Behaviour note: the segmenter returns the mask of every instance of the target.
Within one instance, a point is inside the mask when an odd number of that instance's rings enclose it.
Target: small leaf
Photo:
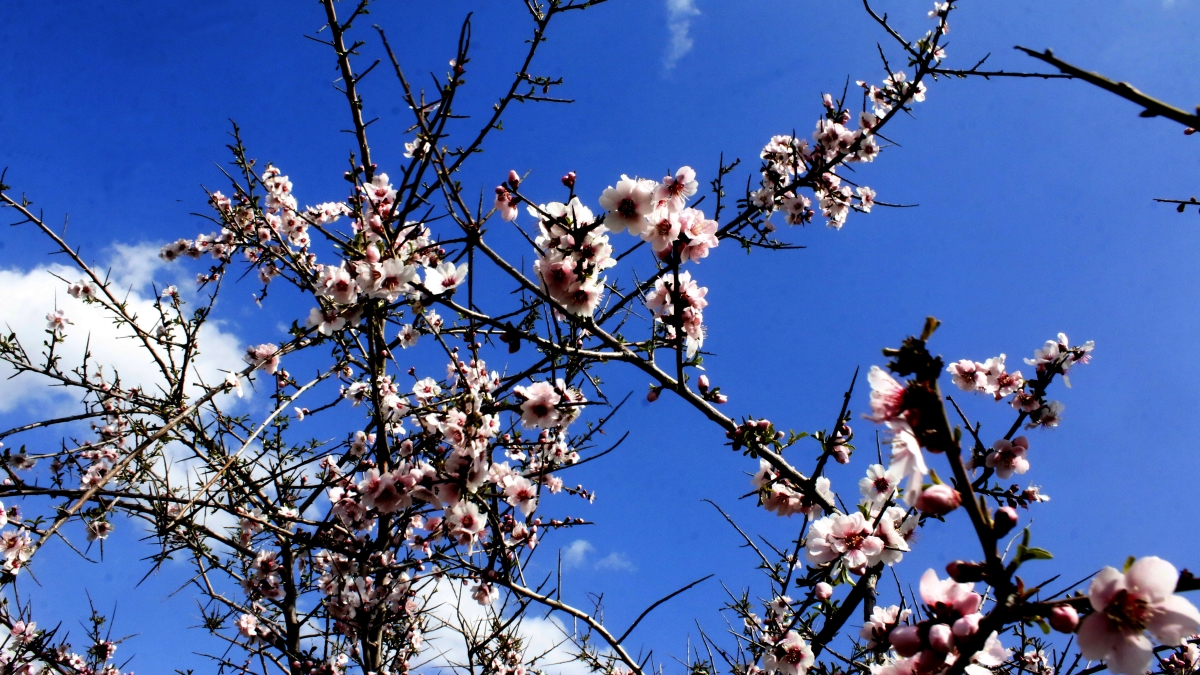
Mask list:
[[[1022,560],[1046,560],[1054,558],[1052,554],[1044,549],[1035,547],[1025,548],[1021,556]]]

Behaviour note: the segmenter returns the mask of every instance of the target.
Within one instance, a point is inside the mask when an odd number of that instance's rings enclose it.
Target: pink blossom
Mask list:
[[[681,229],[679,213],[666,208],[657,208],[647,216],[648,226],[640,235],[642,239],[650,244],[655,252],[670,251],[671,246],[679,236]]]
[[[620,233],[629,230],[631,234],[639,236],[646,231],[648,224],[645,217],[650,214],[653,207],[652,182],[622,176],[616,187],[610,187],[603,191],[599,199],[600,206],[607,211],[604,223],[609,230],[615,233]]]
[[[512,194],[503,186],[498,186],[495,191],[496,194],[494,206],[500,215],[501,219],[507,222],[511,222],[515,220],[517,216],[519,200],[516,196]]]
[[[858,481],[861,494],[872,503],[877,505],[885,502],[892,497],[903,476],[898,470],[891,469],[885,470],[881,464],[874,464],[868,468],[866,476]]]
[[[952,579],[940,580],[934,570],[930,569],[925,572],[920,581],[919,590],[922,600],[930,609],[934,616],[956,620],[960,617],[978,613],[982,600],[981,596],[973,591],[974,584],[958,583]]]
[[[64,333],[67,325],[74,323],[65,317],[66,316],[63,310],[57,310],[46,315],[47,323],[47,330],[52,332],[57,335]]]
[[[929,473],[921,448],[912,432],[906,425],[897,429],[892,438],[892,448],[888,470],[892,475],[904,477],[907,481],[903,496],[904,501],[910,506],[914,506],[921,493],[924,476]]]
[[[769,672],[778,671],[784,675],[804,675],[814,663],[814,655],[808,644],[800,637],[796,631],[788,631],[785,637],[774,644],[763,656],[763,666]]]
[[[494,603],[499,597],[499,592],[492,584],[481,583],[473,588],[471,596],[476,602],[482,606],[488,606]]]
[[[917,499],[914,506],[923,513],[936,516],[941,516],[956,510],[961,504],[962,498],[959,492],[948,485],[942,484],[935,484],[923,490]]]
[[[1082,657],[1093,660],[1104,660],[1111,671],[1120,675],[1140,675],[1148,670],[1153,660],[1152,644],[1145,634],[1146,630],[1163,644],[1176,645],[1200,629],[1200,613],[1192,603],[1173,592],[1180,574],[1172,564],[1160,558],[1151,556],[1138,559],[1124,574],[1111,567],[1104,568],[1092,581],[1088,593],[1093,612],[1083,619],[1078,632],[1078,643]]]
[[[345,305],[350,305],[356,302],[359,289],[357,282],[352,278],[344,265],[335,266],[327,265],[322,268],[320,276],[316,283],[316,292],[319,296],[328,298],[334,302]]]
[[[247,363],[265,371],[268,374],[274,375],[279,367],[280,361],[280,357],[278,353],[278,346],[270,343],[266,343],[247,348],[247,352],[244,359]]]
[[[993,443],[993,449],[987,456],[985,461],[987,467],[995,469],[997,475],[1002,479],[1008,480],[1014,473],[1023,474],[1028,471],[1030,466],[1026,456],[1029,446],[1028,438],[1019,435],[1010,442],[1006,439],[999,439]]]
[[[887,637],[892,628],[908,618],[911,614],[911,610],[907,609],[902,610],[899,606],[894,605],[887,607],[876,605],[873,609],[871,615],[860,631],[860,638],[867,641],[866,647],[870,650],[887,644]]]
[[[536,382],[526,387],[516,387],[513,391],[526,399],[520,405],[522,425],[528,428],[552,428],[559,424],[561,416],[556,407],[561,400],[561,396],[549,382]]]
[[[425,278],[424,285],[427,291],[434,295],[439,295],[447,291],[452,290],[465,281],[468,271],[468,263],[462,263],[456,267],[452,262],[447,261],[434,268],[425,267]]]
[[[446,510],[445,525],[450,536],[461,545],[467,545],[475,541],[486,525],[486,520],[473,502],[460,502]]]
[[[687,199],[696,194],[699,185],[695,179],[696,173],[691,167],[683,166],[676,173],[674,177],[666,176],[653,192],[654,201],[665,202],[672,211],[678,211],[682,210]]]
[[[847,569],[856,574],[863,574],[867,566],[874,564],[884,549],[884,542],[872,532],[871,526],[859,511],[848,515],[836,513],[816,521],[811,525],[806,547],[806,554],[809,561],[816,564],[826,564],[842,558]]]
[[[951,373],[953,383],[963,390],[970,392],[982,391],[987,382],[987,378],[981,364],[965,359],[953,363],[947,368],[947,372]]]
[[[868,381],[872,389],[870,396],[870,402],[872,413],[867,418],[878,423],[882,423],[892,426],[899,424],[907,425],[905,403],[906,388],[892,377],[888,372],[877,366],[872,366],[868,374]]]

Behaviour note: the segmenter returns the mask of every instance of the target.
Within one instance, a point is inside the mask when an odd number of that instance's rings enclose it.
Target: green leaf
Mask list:
[[[1025,548],[1021,554],[1021,560],[1046,560],[1054,558],[1052,554],[1044,549],[1035,547]]]

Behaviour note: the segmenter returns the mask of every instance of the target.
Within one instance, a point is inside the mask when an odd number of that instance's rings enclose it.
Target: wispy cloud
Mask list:
[[[664,68],[669,71],[693,48],[694,42],[690,35],[690,29],[692,18],[700,14],[694,0],[666,0],[667,6],[667,25],[670,36],[670,40],[664,60]]]
[[[594,566],[597,570],[620,571],[632,571],[636,568],[625,554],[618,552],[614,552],[597,561]]]
[[[561,550],[561,556],[563,567],[567,569],[575,568],[583,566],[590,553],[594,552],[594,547],[586,540],[579,539],[574,541],[566,547]]]
[[[561,560],[563,569],[589,569],[601,571],[634,571],[636,567],[625,553],[613,552],[596,560],[596,549],[588,540],[579,539],[560,549]]]

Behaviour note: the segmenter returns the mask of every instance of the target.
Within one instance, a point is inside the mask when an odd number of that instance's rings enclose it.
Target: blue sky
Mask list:
[[[854,216],[840,233],[815,226],[787,232],[805,251],[750,255],[722,248],[694,272],[709,288],[709,374],[731,397],[730,414],[767,417],[784,426],[810,430],[829,426],[854,367],[881,363],[878,350],[915,331],[929,313],[945,322],[932,346],[949,358],[1025,357],[1058,331],[1096,343],[1095,362],[1077,373],[1060,429],[1032,434],[1030,479],[1054,498],[1035,513],[1034,534],[1058,556],[1045,570],[1074,579],[1131,555],[1156,555],[1196,568],[1190,530],[1200,428],[1196,342],[1200,326],[1200,221],[1151,200],[1197,193],[1195,142],[1170,121],[1138,119],[1136,107],[1080,82],[939,81],[911,118],[892,125],[888,136],[898,143],[860,174],[887,201],[921,206]],[[208,229],[190,213],[205,209],[201,185],[220,187],[230,117],[238,122],[253,156],[279,164],[307,203],[342,198],[348,150],[344,99],[329,87],[336,75],[327,50],[305,38],[323,23],[317,3],[43,3],[9,0],[0,48],[6,84],[0,103],[0,165],[10,168],[5,181],[33,198],[53,223],[70,215],[69,238],[95,260],[109,260],[112,244],[157,244]],[[824,92],[839,92],[846,80],[883,78],[874,45],[885,38],[856,2],[778,0],[678,3],[674,15],[661,0],[615,0],[561,21],[537,71],[561,77],[575,105],[518,108],[466,178],[487,191],[510,168],[533,171],[528,191],[556,200],[558,176],[573,169],[589,204],[622,173],[656,176],[685,163],[695,167],[704,186],[721,154],[753,160],[771,134],[810,131]],[[577,601],[586,590],[605,594],[606,618],[622,627],[651,600],[712,571],[733,588],[753,582],[752,561],[703,497],[727,506],[746,527],[783,541],[795,526],[738,501],[755,466],[721,445],[722,435],[666,396],[653,406],[637,403],[616,421],[637,439],[578,474],[599,496],[582,514],[600,524],[546,548],[586,539],[592,547],[567,582]],[[989,51],[995,68],[1033,69],[1011,46],[1053,47],[1060,56],[1188,108],[1200,86],[1199,1],[969,1],[962,2],[949,38],[950,65],[967,66]],[[134,670],[155,671],[201,663],[183,653],[206,643],[199,631],[180,635],[173,628],[196,623],[190,602],[164,599],[180,580],[165,572],[131,595],[144,570],[137,551],[112,546],[103,565],[40,562],[44,601],[68,622],[85,617],[80,589],[86,586],[101,607],[121,597],[117,631],[142,633],[128,648]],[[369,20],[386,28],[409,73],[444,72],[462,17],[473,10],[476,47],[466,105],[484,113],[514,68],[525,29],[519,2],[453,0],[439,3],[381,2]],[[692,615],[711,620],[723,596],[713,582],[659,610],[638,633],[659,653],[682,651]],[[364,85],[380,165],[398,161],[406,119],[394,85],[381,71]],[[976,551],[957,523],[933,528],[898,570],[905,579]],[[223,307],[224,331],[246,343],[278,338],[268,327],[287,313],[233,300]],[[0,268],[18,274],[44,261],[48,243],[24,226],[0,231]],[[925,31],[925,3],[880,2],[909,35]],[[980,399],[967,410],[995,430],[1011,417]],[[831,471],[834,485],[851,495],[865,461]],[[609,390],[644,392],[644,379],[613,370]],[[28,409],[0,413],[4,425],[29,419]],[[872,434],[866,421],[856,424],[862,442]],[[861,413],[867,400],[861,390],[852,407]]]

